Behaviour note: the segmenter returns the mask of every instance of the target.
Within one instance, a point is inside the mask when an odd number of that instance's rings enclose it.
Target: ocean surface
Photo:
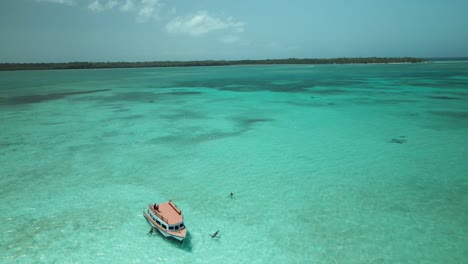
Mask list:
[[[468,61],[442,61],[419,64],[361,65],[290,65],[37,71],[0,72],[0,263],[6,263],[380,263],[466,263],[468,259]],[[142,214],[149,203],[171,200],[183,210],[189,238],[182,244],[167,240],[158,234],[148,235],[149,226]],[[218,230],[220,237],[212,239],[210,235]]]

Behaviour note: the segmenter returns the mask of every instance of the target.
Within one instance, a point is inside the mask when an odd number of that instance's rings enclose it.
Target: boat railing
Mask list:
[[[169,201],[169,205],[180,215],[181,215],[181,210],[171,201]]]

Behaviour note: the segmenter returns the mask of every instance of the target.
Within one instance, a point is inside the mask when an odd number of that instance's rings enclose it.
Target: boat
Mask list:
[[[144,217],[147,219],[148,223],[152,226],[152,230],[155,229],[161,233],[165,237],[172,238],[177,240],[181,242],[185,239],[186,235],[186,228],[184,223],[182,211],[177,206],[174,202],[170,200],[170,201],[157,204],[149,204],[146,212],[143,212]]]

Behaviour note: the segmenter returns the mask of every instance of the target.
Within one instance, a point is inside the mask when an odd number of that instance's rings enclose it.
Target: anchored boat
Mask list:
[[[142,213],[152,227],[157,230],[165,237],[171,237],[181,242],[185,239],[186,235],[186,228],[183,221],[183,217],[182,212],[177,206],[174,202],[171,201],[158,204],[152,204],[148,205],[148,210]]]

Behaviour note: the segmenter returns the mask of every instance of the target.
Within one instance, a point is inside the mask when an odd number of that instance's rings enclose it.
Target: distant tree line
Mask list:
[[[420,58],[406,57],[367,57],[363,58],[359,57],[357,58],[342,58],[320,59],[299,59],[295,58],[283,59],[249,60],[215,60],[193,61],[163,61],[141,62],[79,62],[57,63],[0,63],[0,71],[25,70],[81,69],[93,69],[116,68],[136,68],[159,67],[182,67],[205,66],[218,66],[241,65],[255,65],[290,64],[373,64],[378,63],[382,64],[393,63],[418,63],[426,61]]]

